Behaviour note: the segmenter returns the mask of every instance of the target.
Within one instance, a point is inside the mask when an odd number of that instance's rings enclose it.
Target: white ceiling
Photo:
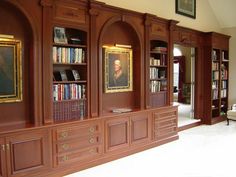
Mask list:
[[[236,0],[208,0],[210,5],[211,6],[214,13],[221,27],[221,28],[225,28],[236,27]]]

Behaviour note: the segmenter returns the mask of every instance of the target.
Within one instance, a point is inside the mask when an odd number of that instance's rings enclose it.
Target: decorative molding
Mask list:
[[[53,3],[53,0],[41,0],[40,3],[40,5],[46,7],[44,6],[48,7],[52,7]]]

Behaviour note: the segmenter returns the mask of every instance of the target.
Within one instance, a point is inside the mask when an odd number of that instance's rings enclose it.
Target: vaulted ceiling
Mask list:
[[[225,28],[236,27],[236,0],[208,0],[211,7],[221,27],[221,28]]]

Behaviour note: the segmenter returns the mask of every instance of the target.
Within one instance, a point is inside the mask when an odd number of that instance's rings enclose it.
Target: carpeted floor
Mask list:
[[[92,168],[67,176],[68,177],[142,177],[235,177],[236,175],[235,167],[236,155],[235,148],[236,150],[236,122],[230,122],[230,126],[227,126],[225,121],[217,124],[209,126],[207,125],[202,125],[194,128],[179,132],[180,139],[176,141],[166,144],[114,161]]]

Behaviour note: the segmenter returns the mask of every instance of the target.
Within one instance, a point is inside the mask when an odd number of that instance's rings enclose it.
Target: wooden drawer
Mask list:
[[[71,152],[70,152],[63,154],[57,156],[57,164],[60,165],[72,162],[76,162],[81,161],[92,159],[100,155],[101,153],[101,147],[99,146],[94,146],[92,147],[91,147],[75,151]]]
[[[159,140],[165,138],[167,138],[176,134],[177,132],[177,109],[178,108],[174,107],[172,108],[161,110],[158,112],[154,112],[153,114],[154,128],[153,126],[154,135],[154,139]]]
[[[56,137],[56,141],[63,141],[71,139],[76,139],[74,138],[82,137],[88,135],[96,134],[100,132],[100,124],[94,123],[89,123],[81,125],[67,127],[63,128],[59,128],[55,131]]]
[[[65,21],[72,22],[74,25],[74,23],[85,24],[86,22],[86,13],[85,9],[81,8],[80,4],[74,3],[57,2],[54,7],[54,20]]]
[[[90,146],[99,145],[101,141],[99,135],[91,135],[93,136],[81,137],[83,138],[73,139],[68,141],[60,142],[57,145],[57,153],[60,154],[72,151],[79,149],[82,149],[90,147]]]

